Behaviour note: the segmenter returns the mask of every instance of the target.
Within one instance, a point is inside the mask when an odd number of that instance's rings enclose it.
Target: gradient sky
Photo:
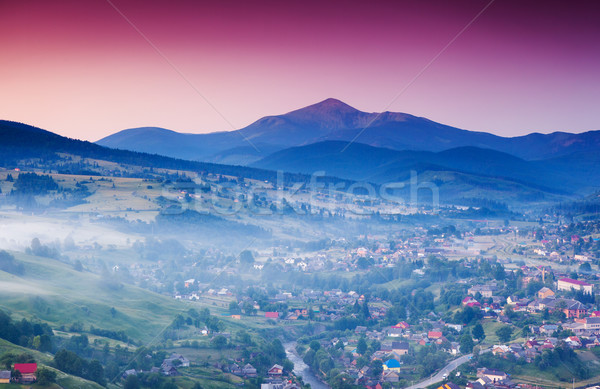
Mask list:
[[[409,113],[462,128],[511,136],[535,132],[600,130],[600,1],[566,0],[562,1],[496,0],[474,21],[475,16],[489,4],[490,0],[306,1],[287,0],[267,1],[227,0],[202,1],[62,0],[0,0],[0,118],[28,123],[70,137],[94,141],[122,129],[143,126],[159,126],[183,132],[198,133],[241,128],[266,115],[281,114],[333,96],[363,111],[396,111]],[[455,38],[454,42],[423,72],[423,68]]]

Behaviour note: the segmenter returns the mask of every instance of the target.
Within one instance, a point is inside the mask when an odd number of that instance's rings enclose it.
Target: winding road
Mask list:
[[[408,387],[405,389],[420,389],[425,388],[430,385],[440,382],[444,381],[444,375],[448,374],[462,364],[466,362],[472,358],[473,354],[468,354],[455,359],[448,364],[434,375],[428,379]]]

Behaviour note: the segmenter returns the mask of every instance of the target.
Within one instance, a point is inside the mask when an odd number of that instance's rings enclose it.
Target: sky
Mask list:
[[[280,114],[333,97],[365,112],[395,111],[408,113],[461,128],[507,136],[558,131],[581,132],[600,128],[600,1],[472,0],[320,1],[173,0],[0,0],[0,119],[23,122],[73,138],[95,141],[127,127],[158,126],[181,132],[200,133],[242,128],[264,116]]]

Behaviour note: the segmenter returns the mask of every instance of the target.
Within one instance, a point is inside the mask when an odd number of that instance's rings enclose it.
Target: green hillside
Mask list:
[[[79,322],[86,328],[92,325],[97,328],[118,331],[122,330],[131,338],[144,342],[151,340],[166,326],[171,323],[176,315],[190,308],[189,303],[175,300],[133,286],[114,282],[109,273],[104,277],[84,271],[80,272],[73,270],[71,266],[53,259],[32,256],[20,253],[13,253],[18,262],[24,263],[25,272],[21,277],[0,271],[0,308],[15,315],[39,320],[46,322],[55,328]]]
[[[16,345],[0,338],[0,356],[10,353],[17,354],[21,354],[26,353],[32,355],[40,367],[41,366],[57,371],[57,385],[48,386],[47,388],[82,389],[101,389],[103,387],[94,382],[89,381],[82,378],[73,376],[62,372],[47,365],[52,359],[52,355],[43,353]],[[2,385],[3,388],[27,388],[30,386],[28,385],[9,384],[11,385]]]

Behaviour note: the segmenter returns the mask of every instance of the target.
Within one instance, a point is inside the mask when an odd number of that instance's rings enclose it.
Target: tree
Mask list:
[[[369,319],[371,315],[368,306],[368,302],[366,298],[365,299],[362,306],[362,314],[365,319]]]
[[[471,335],[467,332],[463,334],[463,335],[460,339],[460,350],[463,354],[467,354],[472,352],[474,345],[474,343]]]
[[[75,271],[82,272],[83,270],[83,265],[81,261],[80,260],[76,260],[74,263],[73,268]]]
[[[226,338],[222,335],[216,335],[211,341],[211,345],[215,348],[220,350],[221,349],[225,348],[227,345],[227,338]]]
[[[508,326],[503,326],[496,331],[496,334],[501,342],[505,343],[509,341],[512,335],[513,331],[512,327]]]
[[[230,314],[237,314],[241,313],[241,310],[237,301],[231,301],[229,305],[229,310]]]
[[[103,386],[106,384],[104,376],[104,370],[102,364],[98,360],[94,359],[89,363],[87,367],[86,378],[99,384]]]
[[[37,371],[36,376],[37,374],[37,380],[38,384],[43,385],[49,385],[56,382],[57,375],[56,371],[48,369],[49,368],[39,368]]]
[[[363,356],[367,349],[367,343],[364,337],[361,337],[358,342],[357,345],[357,353]]]
[[[310,342],[309,347],[316,352],[317,351],[321,348],[321,347],[320,343],[316,340],[314,340]]]
[[[590,273],[592,270],[590,263],[585,262],[579,266],[579,272],[586,273]]]
[[[240,253],[240,263],[243,264],[248,265],[252,265],[254,262],[254,257],[251,251],[247,250],[245,250]]]
[[[373,378],[379,378],[381,375],[383,371],[383,364],[381,360],[377,359],[376,359],[371,362],[370,366],[369,375]]]
[[[123,388],[126,389],[139,389],[140,387],[139,378],[135,375],[129,375],[125,380]]]
[[[482,325],[480,324],[482,323],[477,323],[474,327],[472,333],[474,338],[480,340],[478,341],[482,341],[484,338],[485,340],[485,333]]]

